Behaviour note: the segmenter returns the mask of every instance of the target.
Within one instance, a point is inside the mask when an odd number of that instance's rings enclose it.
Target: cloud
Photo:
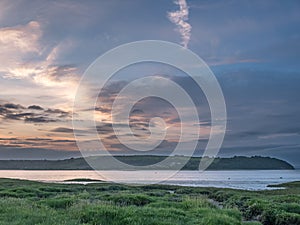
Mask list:
[[[113,80],[107,83],[100,93],[100,95],[98,89],[93,96],[98,96],[98,100],[95,109],[87,109],[94,111],[98,133],[102,141],[110,148],[118,146],[118,138],[119,137],[129,140],[133,136],[145,139],[149,137],[151,129],[157,130],[161,130],[163,126],[166,133],[165,140],[174,143],[179,141],[180,130],[182,125],[181,121],[178,116],[178,113],[172,104],[165,100],[160,98],[152,97],[144,98],[137,102],[133,102],[133,107],[131,110],[129,118],[129,127],[132,132],[128,132],[126,120],[120,124],[116,124],[111,114],[112,112],[112,105],[121,90],[131,82],[127,80],[125,81],[120,78],[120,80]],[[168,78],[182,86],[183,88],[188,90],[190,96],[197,96],[199,99],[199,87],[195,84],[194,84],[192,79],[184,79],[180,77],[170,75]],[[187,135],[190,140],[195,140],[194,129],[200,129],[200,134],[202,138],[208,136],[210,131],[210,125],[201,128],[188,121],[183,125],[191,128]],[[157,84],[157,80],[161,78],[161,75],[154,75],[149,77],[153,77],[153,86],[162,85],[166,90],[168,86],[164,83]],[[133,90],[144,90],[145,84],[141,82],[136,84]],[[152,120],[150,120],[156,117],[162,118],[165,122],[165,126]],[[120,97],[131,104],[131,94],[126,95]],[[205,103],[202,99],[195,103],[199,106]],[[190,112],[189,108],[184,109],[188,118]],[[201,108],[201,117],[206,112]],[[160,137],[153,135],[154,139],[160,140]],[[116,133],[118,133],[118,137],[115,136]],[[88,120],[91,118],[85,118]]]
[[[300,111],[298,105],[294,103],[299,101],[299,78],[298,73],[288,72],[283,73],[279,72],[242,68],[238,70],[229,71],[225,70],[217,76],[225,96],[228,112],[228,128],[221,154],[231,154],[226,150],[240,146],[240,149],[235,151],[235,153],[248,154],[252,154],[249,148],[260,149],[268,142],[284,147],[290,144],[299,144],[300,124],[299,116]],[[131,131],[136,135],[147,136],[146,132],[149,127],[149,119],[156,116],[163,117],[168,126],[176,126],[180,124],[180,121],[169,105],[162,101],[152,98],[148,98],[139,102],[131,109],[130,122]],[[199,110],[200,124],[200,133],[201,137],[200,141],[204,143],[198,148],[203,149],[208,137],[211,128],[209,107],[204,95],[189,77],[178,76],[174,76],[170,78],[183,87],[192,98]],[[105,94],[100,96],[102,105],[98,104],[99,107],[96,113],[107,114],[111,111],[111,107],[116,95],[121,88],[127,84],[120,80],[121,85],[116,83],[105,86]],[[99,135],[104,142],[110,147],[121,148],[112,128],[112,121],[108,118],[105,123],[99,124],[98,129]],[[125,131],[120,134],[124,136],[128,135]],[[117,130],[122,130],[122,126],[117,126]],[[166,141],[173,141],[173,136]],[[255,153],[259,154],[259,149]]]
[[[61,118],[64,117],[71,117],[71,112],[69,112],[59,109],[52,109],[50,108],[44,111],[46,114],[54,114],[59,115],[57,116]]]
[[[56,128],[51,130],[51,132],[66,133],[73,133],[73,129],[64,127],[58,127]]]
[[[74,85],[78,80],[77,69],[75,66],[69,65],[47,65],[46,67],[38,68],[38,67],[33,70],[29,76],[31,75],[34,82],[38,84],[42,84],[43,86],[54,87],[67,87],[70,85]],[[22,67],[18,69],[22,71]]]
[[[55,149],[55,150],[44,148],[39,147],[33,148],[27,147],[29,148],[21,148],[17,145],[4,146],[0,145],[0,159],[10,160],[11,159],[23,159],[21,160],[28,159],[26,160],[33,159],[51,159],[53,160],[69,158],[74,157],[82,157],[81,153],[77,150],[73,150],[63,151]]]
[[[0,29],[0,43],[4,50],[13,51],[13,52],[18,51],[23,52],[21,53],[39,52],[41,48],[40,47],[38,43],[39,38],[40,38],[42,33],[40,28],[40,24],[36,21],[32,21],[27,24],[22,26],[11,27],[5,28]]]
[[[72,139],[59,139],[32,137],[34,138],[25,138],[15,137],[13,138],[0,138],[0,147],[15,147],[17,146],[21,148],[31,147],[34,148],[38,147],[53,148],[55,145],[56,147],[59,145],[66,145],[70,147],[75,146],[75,143],[76,141]]]
[[[57,43],[50,42],[45,44],[44,27],[37,21],[32,21],[26,24],[10,27],[0,28],[0,59],[1,63],[0,68],[0,75],[6,80],[20,80],[26,82],[30,82],[38,88],[48,87],[52,89],[51,94],[56,93],[60,99],[64,98],[64,102],[73,100],[79,79],[79,75],[76,66],[63,63],[60,62],[60,56],[69,50],[73,43],[68,39],[66,39]]]
[[[27,107],[24,106],[19,104],[10,103],[6,103],[4,104],[0,104],[0,118],[4,119],[5,120],[21,120],[27,123],[42,123],[57,122],[71,117],[71,113],[60,109],[55,109],[47,108],[49,109],[44,109],[40,106],[36,105],[31,105]]]
[[[52,119],[42,116],[38,116],[40,117],[26,117],[24,121],[28,123],[47,123],[52,122],[56,122],[59,120],[53,119]]]
[[[13,27],[6,27],[0,29],[0,59],[1,63],[0,68],[0,72],[4,73],[6,77],[7,76],[12,76],[13,72],[13,69],[22,65],[24,61],[28,60],[30,58],[36,58],[33,56],[39,55],[42,49],[39,43],[39,40],[42,34],[41,30],[40,25],[37,21],[32,21],[25,25],[21,25]],[[24,77],[28,74],[19,73],[13,75],[19,79]],[[27,73],[31,73],[28,70]]]
[[[6,72],[4,76],[5,78],[14,79],[27,79],[39,85],[50,87],[59,87],[57,88],[64,87],[69,89],[73,87],[74,89],[79,79],[77,72],[77,68],[72,65],[54,65],[46,61],[42,61],[36,64],[34,63],[23,63],[19,65],[9,68]]]
[[[40,110],[45,110],[40,106],[36,105],[32,105],[27,107],[29,108],[27,109]]]
[[[7,103],[3,105],[4,108],[9,109],[24,109],[24,107],[19,104]]]
[[[19,120],[23,119],[27,120],[26,119],[34,116],[36,114],[30,113],[8,113],[8,115],[7,113],[5,117],[6,119],[15,120]]]
[[[172,12],[168,12],[167,17],[168,15],[169,20],[177,26],[177,30],[180,34],[182,39],[182,42],[181,42],[184,47],[187,48],[189,42],[191,37],[191,32],[192,26],[187,22],[189,18],[189,8],[186,2],[186,0],[179,0],[175,1],[175,4],[179,5],[180,9],[178,11]]]

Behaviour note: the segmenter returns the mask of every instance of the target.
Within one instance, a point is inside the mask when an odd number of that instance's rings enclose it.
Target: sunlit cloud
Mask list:
[[[55,139],[47,137],[43,137],[39,136],[41,137],[28,137],[24,138],[14,137],[7,138],[3,137],[0,137],[0,146],[3,147],[8,147],[29,148],[42,148],[51,149],[55,150],[63,148],[65,150],[77,150],[76,143],[75,145],[75,140],[71,139],[63,138]]]
[[[15,50],[25,53],[33,52],[37,52],[41,49],[40,48],[38,44],[38,41],[41,36],[41,32],[40,25],[37,21],[32,21],[27,24],[22,26],[11,27],[5,28],[0,29],[0,38],[1,48],[4,48],[4,50],[17,51]]]
[[[43,41],[43,32],[41,24],[36,21],[32,21],[26,24],[13,27],[8,27],[0,29],[0,44],[1,48],[0,57],[1,62],[0,69],[0,73],[4,79],[17,79],[26,80],[36,85],[37,89],[45,87],[52,88],[51,93],[58,93],[66,99],[61,102],[69,101],[70,106],[74,98],[79,78],[77,68],[73,65],[68,65],[60,64],[58,60],[60,54],[70,46],[70,41],[63,41],[53,46],[42,45]]]
[[[0,56],[1,63],[0,68],[0,72],[5,73],[4,77],[9,78],[24,78],[32,76],[39,73],[43,73],[44,75],[48,72],[53,76],[53,70],[55,67],[56,60],[61,51],[67,43],[60,43],[51,48],[50,52],[45,54],[46,46],[42,47],[41,43],[43,34],[40,23],[36,21],[32,21],[27,24],[13,27],[6,27],[0,29],[0,45],[1,49]],[[72,70],[69,65],[68,72],[72,71],[73,73],[75,66]],[[66,69],[64,69],[64,74],[66,74]]]
[[[18,73],[14,74],[9,71],[23,64],[23,62],[27,60],[34,55],[39,55],[41,48],[39,44],[39,40],[42,34],[41,28],[39,23],[35,21],[32,21],[24,25],[21,25],[13,27],[6,27],[0,29],[0,59],[1,63],[0,68],[0,72],[4,73],[6,77],[7,76],[11,76],[15,75],[15,78],[22,78],[32,71],[24,71],[26,75]]]
[[[187,4],[186,0],[178,0],[174,2],[176,3],[175,4],[179,5],[179,10],[174,12],[168,12],[168,17],[170,21],[174,23],[177,27],[177,31],[180,33],[182,40],[182,42],[181,42],[184,47],[187,48],[189,42],[191,37],[191,32],[192,26],[187,22],[189,18],[189,8]]]

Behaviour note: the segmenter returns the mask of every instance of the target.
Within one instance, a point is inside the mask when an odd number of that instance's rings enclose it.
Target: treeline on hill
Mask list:
[[[203,158],[199,157],[193,157],[189,159],[185,156],[172,156],[169,164],[165,164],[164,166],[150,167],[150,169],[159,169],[166,170],[175,168],[174,164],[178,164],[182,163],[182,170],[198,170],[200,161],[202,160],[203,165],[209,164],[207,170],[270,170],[293,169],[295,168],[289,163],[279,159],[267,157],[255,156],[251,157],[237,156],[230,158],[214,158],[214,159],[206,157]],[[72,159],[58,160],[0,160],[0,169],[5,170],[12,169],[16,170],[20,169],[25,170],[91,170],[90,165],[86,162],[84,158],[70,158]],[[115,156],[116,159],[124,163],[135,166],[143,166],[152,165],[162,161],[167,157],[165,156],[159,156],[147,155],[141,156],[135,155],[133,156]],[[89,162],[98,162],[99,157],[89,157]],[[108,156],[102,156],[101,159],[103,162],[107,161],[105,157],[110,157]],[[110,167],[107,169],[123,169],[121,168],[116,168]]]

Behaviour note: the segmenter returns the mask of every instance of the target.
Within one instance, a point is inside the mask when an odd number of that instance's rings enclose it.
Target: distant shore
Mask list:
[[[142,166],[155,165],[154,167],[149,166],[149,169],[160,170],[173,170],[177,168],[183,168],[180,170],[198,170],[200,162],[208,162],[210,163],[206,170],[294,170],[295,168],[287,162],[279,159],[269,157],[253,156],[254,157],[237,156],[230,158],[221,158],[195,157],[189,158],[185,156],[175,156],[169,157],[173,163],[162,166],[156,166],[157,163],[162,161],[167,157],[163,156],[146,155],[142,156],[136,155],[131,156],[115,156],[116,159],[126,164],[138,167]],[[0,170],[91,170],[95,169],[88,164],[84,158],[70,158],[72,159],[58,160],[0,160]],[[95,165],[99,162],[105,162],[108,156],[96,157],[88,157],[88,161]],[[112,167],[100,167],[104,170],[122,170],[122,167]],[[182,166],[179,164],[182,163]]]

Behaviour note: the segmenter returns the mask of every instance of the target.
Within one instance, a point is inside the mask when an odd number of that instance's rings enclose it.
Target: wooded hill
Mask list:
[[[295,168],[292,165],[285,161],[275,158],[256,156],[250,157],[238,156],[230,158],[214,158],[214,159],[206,157],[201,161],[204,163],[210,163],[212,159],[214,161],[208,166],[207,170],[281,170],[286,169],[291,170]],[[58,160],[0,160],[0,170],[92,170],[91,166],[86,162],[84,158],[70,158],[72,159]],[[173,156],[169,158],[171,163],[160,166],[149,167],[148,169],[152,169],[171,170],[178,167],[174,166],[174,164],[182,164],[182,170],[198,170],[201,157],[193,157],[189,159],[184,156]],[[126,164],[137,166],[146,166],[155,164],[164,160],[167,156],[161,156],[147,155],[141,156],[136,155],[132,156],[113,156],[118,160]],[[88,161],[96,164],[101,162],[106,163],[109,156],[103,156],[99,158],[99,157],[88,157]],[[101,167],[98,169],[119,170],[123,167],[116,167],[110,165]]]

